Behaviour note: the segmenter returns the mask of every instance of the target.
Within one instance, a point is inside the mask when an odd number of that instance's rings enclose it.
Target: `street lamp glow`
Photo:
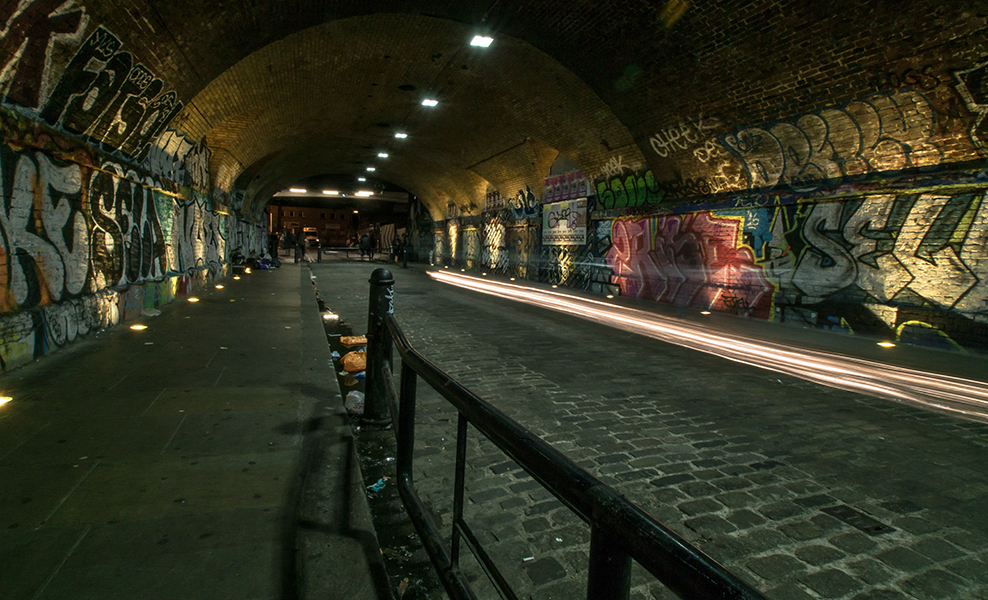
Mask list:
[[[433,107],[438,105],[438,100],[428,98],[424,99],[423,99],[421,105],[429,107]]]
[[[470,43],[471,46],[487,48],[492,44],[494,38],[480,35],[475,35]]]
[[[389,156],[389,154],[384,152],[380,152],[376,155],[380,158],[388,158]]]
[[[408,137],[408,136],[406,133],[398,132],[396,134],[395,132],[395,137],[399,139],[404,139]]]

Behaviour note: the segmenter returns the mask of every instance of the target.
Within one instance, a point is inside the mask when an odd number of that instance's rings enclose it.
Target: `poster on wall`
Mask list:
[[[581,245],[587,243],[587,212],[588,202],[586,197],[580,199],[554,203],[545,205],[543,213],[542,245]]]

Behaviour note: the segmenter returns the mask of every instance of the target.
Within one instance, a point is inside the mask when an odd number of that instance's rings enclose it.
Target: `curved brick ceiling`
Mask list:
[[[106,25],[187,104],[172,126],[197,140],[205,136],[211,150],[214,184],[247,186],[248,210],[258,211],[274,189],[315,172],[346,172],[359,166],[389,137],[376,123],[405,124],[416,136],[408,154],[397,156],[379,174],[419,195],[438,216],[449,198],[468,209],[487,182],[508,195],[528,184],[537,190],[551,152],[562,152],[592,179],[612,166],[650,168],[657,180],[684,183],[706,181],[714,192],[734,192],[756,184],[716,139],[738,128],[794,116],[886,92],[873,76],[904,56],[913,68],[928,56],[942,62],[928,66],[943,74],[975,64],[981,55],[973,51],[961,56],[931,50],[983,38],[984,18],[961,3],[828,1],[642,0],[614,3],[585,0],[383,1],[267,0],[82,0],[92,21]],[[487,54],[471,53],[465,44],[471,28],[485,16],[498,41]],[[429,115],[416,106],[419,91],[442,93],[443,106]],[[948,106],[954,99],[949,84],[926,93],[933,106]],[[920,32],[916,24],[936,21],[938,33]],[[415,85],[417,92],[400,92],[397,85]]]
[[[398,184],[422,199],[436,218],[445,213],[446,202],[453,201],[468,213],[480,209],[488,183],[508,194],[529,186],[537,190],[559,151],[587,170],[598,166],[612,150],[642,161],[629,132],[583,82],[553,59],[524,42],[501,35],[491,49],[470,48],[471,27],[448,20],[409,14],[379,14],[342,19],[306,29],[263,47],[219,75],[191,100],[172,126],[195,139],[206,138],[213,155],[211,167],[214,184],[225,189],[263,158],[265,163],[246,186],[245,212],[258,212],[273,193],[304,177],[321,173],[364,173],[367,166],[377,167],[373,176]],[[420,106],[424,96],[436,97],[441,105],[433,109]],[[399,129],[410,135],[403,141],[393,136]],[[377,159],[378,151],[388,152],[389,159]]]

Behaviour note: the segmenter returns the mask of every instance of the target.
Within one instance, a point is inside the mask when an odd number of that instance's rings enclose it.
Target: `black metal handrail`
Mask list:
[[[516,596],[463,518],[467,423],[472,425],[591,527],[587,598],[591,600],[627,600],[630,593],[631,560],[635,560],[680,597],[688,599],[763,599],[762,595],[698,549],[524,427],[470,391],[415,350],[393,316],[393,278],[387,269],[377,269],[372,273],[368,339],[368,360],[365,413],[371,422],[382,423],[392,420],[397,426],[397,485],[399,494],[449,596],[457,600],[471,600],[476,597],[458,567],[460,541],[466,543],[504,599],[514,600]],[[414,489],[413,460],[416,385],[419,376],[458,410],[452,541],[447,552],[444,539],[431,514]],[[395,389],[391,369],[392,347],[397,347],[401,360],[400,392]]]

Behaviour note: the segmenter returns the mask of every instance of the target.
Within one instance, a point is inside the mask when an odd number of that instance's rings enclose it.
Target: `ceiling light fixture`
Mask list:
[[[492,44],[494,38],[487,36],[479,35],[475,35],[470,43],[471,46],[487,48]]]
[[[374,167],[368,167],[365,169],[369,172],[373,172],[376,171],[376,168]]]
[[[439,102],[438,101],[438,100],[428,98],[424,99],[423,99],[421,104],[424,106],[431,107],[437,106]]]
[[[384,152],[380,152],[376,155],[380,158],[388,158],[389,156],[389,154]]]
[[[398,132],[396,134],[395,132],[395,137],[399,139],[404,139],[408,137],[408,136],[406,133]]]
[[[365,182],[366,180],[367,179],[363,177],[359,177],[356,179],[360,182]]]

